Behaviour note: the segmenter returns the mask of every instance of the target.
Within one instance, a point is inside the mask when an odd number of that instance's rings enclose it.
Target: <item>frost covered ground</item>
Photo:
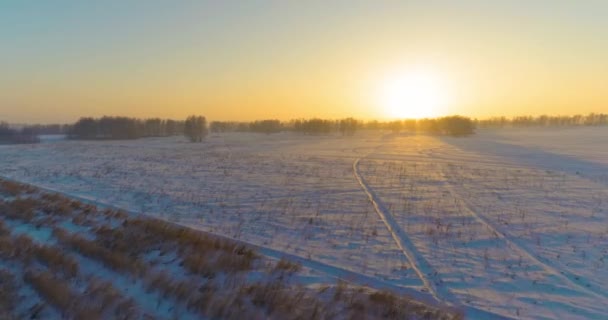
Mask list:
[[[50,141],[40,145],[0,146],[0,175],[79,197],[161,217],[210,232],[252,243],[271,256],[285,254],[307,267],[365,285],[415,294],[428,302],[435,299],[465,309],[470,318],[579,319],[604,319],[608,317],[608,152],[607,128],[481,131],[472,138],[444,138],[364,132],[349,138],[302,136],[286,133],[270,135],[235,133],[212,135],[203,144],[191,144],[180,138],[147,139],[131,141]]]
[[[283,258],[277,259],[241,242],[179,225],[149,216],[108,208],[102,208],[30,186],[0,179],[0,319],[287,319],[458,319],[462,319],[462,313],[446,308],[437,308],[406,296],[348,284]]]

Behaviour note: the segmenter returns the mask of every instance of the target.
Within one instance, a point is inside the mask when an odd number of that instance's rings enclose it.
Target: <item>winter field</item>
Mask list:
[[[64,141],[50,138],[40,145],[0,146],[0,176],[62,193],[87,202],[151,215],[254,245],[263,255],[295,261],[315,276],[298,278],[304,285],[318,285],[322,280],[340,278],[352,283],[414,295],[422,301],[443,303],[465,311],[468,318],[567,319],[608,319],[608,137],[608,128],[480,130],[472,138],[445,138],[360,131],[353,137],[304,136],[287,133],[268,135],[244,133],[211,134],[202,144],[187,143],[183,138],[144,139],[129,141]]]
[[[288,260],[261,253],[250,245],[148,216],[89,204],[31,186],[0,179],[0,319],[243,319],[280,319],[462,319],[462,313],[445,307],[438,308],[409,297],[382,290],[375,290],[338,281]]]

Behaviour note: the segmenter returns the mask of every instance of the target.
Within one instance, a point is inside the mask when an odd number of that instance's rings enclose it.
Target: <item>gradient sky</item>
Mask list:
[[[121,115],[125,116],[182,118],[192,113],[202,114],[213,120],[249,120],[263,118],[338,117],[383,118],[387,113],[376,103],[375,90],[391,72],[414,65],[425,65],[439,71],[450,85],[451,97],[447,113],[479,117],[527,114],[570,114],[608,111],[608,1],[480,1],[150,1],[66,1],[0,0],[0,119],[12,122],[71,122],[82,116]]]

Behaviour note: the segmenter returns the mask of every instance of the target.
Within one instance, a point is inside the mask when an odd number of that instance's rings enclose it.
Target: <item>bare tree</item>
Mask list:
[[[358,121],[352,118],[348,118],[340,120],[339,125],[339,129],[342,135],[351,136],[355,134],[359,125]]]
[[[187,118],[184,125],[184,135],[189,138],[191,142],[201,142],[206,136],[208,132],[207,130],[206,119],[204,116],[198,116],[192,115]]]

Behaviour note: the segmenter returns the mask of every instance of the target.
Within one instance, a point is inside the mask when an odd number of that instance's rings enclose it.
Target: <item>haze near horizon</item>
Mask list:
[[[162,1],[106,1],[97,3],[76,1],[32,2],[11,1],[0,4],[0,57],[3,71],[0,75],[0,119],[12,122],[71,122],[82,116],[120,115],[138,117],[184,118],[189,114],[203,114],[214,120],[250,120],[264,118],[288,119],[314,117],[338,118],[351,116],[363,119],[415,118],[459,114],[474,117],[605,112],[608,108],[608,38],[604,35],[608,27],[608,2],[587,0],[584,4],[567,1],[459,1],[382,1],[313,1],[302,3],[275,1],[218,2],[212,1],[186,1],[177,3]]]

